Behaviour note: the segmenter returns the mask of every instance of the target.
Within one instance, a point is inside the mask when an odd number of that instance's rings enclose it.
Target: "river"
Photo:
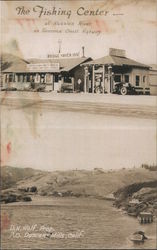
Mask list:
[[[114,249],[155,249],[155,238],[156,230],[155,223],[151,224],[140,225],[137,219],[129,216],[112,206],[112,202],[87,198],[52,198],[40,197],[29,203],[25,204],[21,202],[2,206],[2,214],[8,215],[9,220],[8,228],[3,231],[2,236],[2,249],[54,249],[58,248],[67,249],[78,249],[76,248],[93,249],[109,248]],[[130,241],[130,237],[136,230],[142,230],[150,238],[143,243],[137,245]],[[45,234],[46,232],[47,236],[40,236]],[[53,232],[53,235],[48,233]],[[18,231],[17,226],[20,227]]]
[[[156,123],[155,119],[138,117],[138,112],[135,117],[124,114],[120,116],[121,110],[114,116],[109,114],[109,106],[108,109],[108,116],[98,112],[85,112],[82,107],[76,112],[62,110],[57,107],[43,108],[42,102],[36,109],[31,103],[26,103],[25,107],[21,109],[19,105],[14,105],[4,106],[1,110],[1,136],[2,148],[1,153],[3,165],[7,165],[19,167],[30,167],[38,169],[48,170],[86,169],[90,170],[97,167],[108,169],[126,168],[140,165],[143,163],[152,164],[156,163]],[[148,225],[140,225],[137,219],[130,217],[122,212],[113,207],[112,202],[86,198],[40,198],[41,199],[26,203],[18,203],[1,206],[3,215],[7,217],[7,225],[2,234],[2,248],[32,249],[79,248],[113,248],[146,249],[155,248],[155,223]],[[136,246],[129,239],[130,235],[137,230],[143,230],[149,238],[144,244]],[[45,238],[31,237],[31,233],[41,233],[40,227],[44,226],[48,228],[51,227],[58,233],[54,238],[49,233]],[[13,225],[21,226],[20,230],[20,234],[12,236],[10,228]],[[35,231],[28,230],[28,226],[32,226],[36,225]]]

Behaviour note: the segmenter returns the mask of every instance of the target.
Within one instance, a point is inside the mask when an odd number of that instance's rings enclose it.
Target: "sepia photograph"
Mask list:
[[[32,0],[28,1],[20,0],[1,0],[0,4],[1,12],[0,33],[0,60],[1,64],[0,79],[0,222],[1,249],[6,250],[92,249],[157,249],[157,0]]]

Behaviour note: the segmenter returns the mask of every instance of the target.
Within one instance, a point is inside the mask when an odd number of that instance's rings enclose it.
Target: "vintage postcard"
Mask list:
[[[5,250],[42,249],[157,249],[157,243],[157,101],[157,0],[75,0],[15,1],[1,0],[0,4],[1,12],[1,46],[0,57],[1,61],[0,84],[0,134],[1,194],[0,198],[1,206],[1,249]]]

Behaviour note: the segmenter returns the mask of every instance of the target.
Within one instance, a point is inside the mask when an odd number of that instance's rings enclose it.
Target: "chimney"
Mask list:
[[[85,49],[83,45],[82,47],[82,57],[84,58],[85,57],[84,53],[84,49]]]

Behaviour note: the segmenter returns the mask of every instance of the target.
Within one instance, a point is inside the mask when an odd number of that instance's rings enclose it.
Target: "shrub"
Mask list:
[[[31,186],[33,187],[29,188],[29,191],[32,192],[37,192],[37,187],[35,186]]]
[[[21,199],[24,201],[29,202],[27,201],[32,201],[31,197],[29,196],[25,196]]]

